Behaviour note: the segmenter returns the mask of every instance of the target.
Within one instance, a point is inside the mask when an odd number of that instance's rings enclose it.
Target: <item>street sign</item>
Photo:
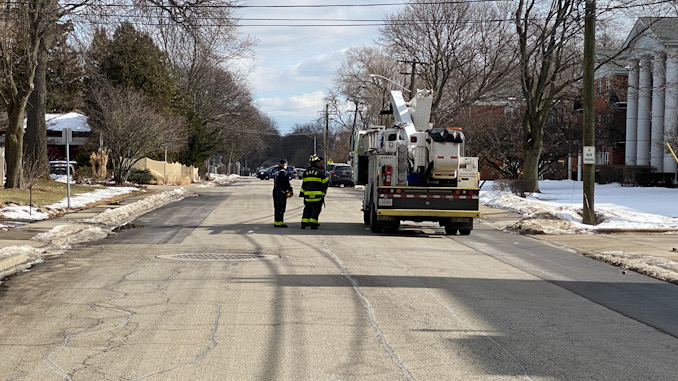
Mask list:
[[[583,149],[583,164],[595,164],[595,147],[593,146],[584,146]]]
[[[64,128],[62,131],[62,137],[64,144],[72,143],[73,141],[72,129],[70,128]]]

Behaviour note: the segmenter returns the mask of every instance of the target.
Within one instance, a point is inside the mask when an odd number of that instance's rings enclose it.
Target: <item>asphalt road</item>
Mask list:
[[[77,247],[11,278],[0,286],[0,380],[323,380],[673,380],[678,372],[678,287],[633,273],[623,274],[619,269],[533,239],[499,231],[481,220],[470,236],[446,236],[435,224],[405,224],[398,234],[374,236],[362,222],[359,190],[332,187],[317,231],[299,229],[302,199],[290,198],[286,217],[290,229],[274,229],[270,181],[248,180],[224,187],[196,189],[199,195],[165,206],[135,221],[132,227],[102,241]]]

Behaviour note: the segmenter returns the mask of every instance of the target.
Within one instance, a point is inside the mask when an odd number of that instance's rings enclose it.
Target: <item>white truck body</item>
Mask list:
[[[426,90],[419,90],[411,102],[405,102],[400,91],[392,91],[391,96],[392,109],[395,123],[394,127],[374,126],[367,130],[357,131],[354,136],[351,158],[354,168],[354,183],[365,185],[363,204],[364,220],[374,232],[398,230],[400,220],[435,221],[445,228],[447,234],[469,234],[473,227],[473,218],[479,217],[479,174],[478,157],[464,157],[465,141],[462,131],[452,129],[435,129],[430,122],[432,93]]]

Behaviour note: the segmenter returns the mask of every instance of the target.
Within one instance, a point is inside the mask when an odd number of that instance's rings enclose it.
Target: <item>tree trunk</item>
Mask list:
[[[46,109],[46,85],[47,63],[47,52],[43,41],[38,54],[38,62],[34,79],[34,90],[31,92],[26,109],[27,123],[25,141],[24,160],[35,160],[39,162],[35,167],[40,173],[40,178],[48,177],[49,171],[49,160],[47,150],[47,131],[45,119]]]
[[[23,129],[23,122],[25,106],[25,102],[10,105],[8,112],[8,127],[5,140],[6,152],[6,161],[7,167],[5,188],[19,188],[23,187],[22,151],[24,130]]]
[[[539,192],[539,162],[543,144],[543,123],[536,119],[527,117],[524,119],[523,134],[523,148],[524,152],[523,171],[523,178],[524,182],[523,190],[526,192]]]

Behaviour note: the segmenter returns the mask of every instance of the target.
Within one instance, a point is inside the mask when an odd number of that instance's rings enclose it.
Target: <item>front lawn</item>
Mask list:
[[[67,184],[55,181],[41,181],[34,186],[32,192],[32,204],[39,206],[47,206],[58,202],[67,197]],[[18,189],[12,188],[10,189],[0,188],[0,206],[7,203],[12,203],[20,205],[29,205],[30,193],[29,189]],[[96,189],[104,188],[100,186],[76,185],[71,183],[71,196],[78,194],[93,192]]]

